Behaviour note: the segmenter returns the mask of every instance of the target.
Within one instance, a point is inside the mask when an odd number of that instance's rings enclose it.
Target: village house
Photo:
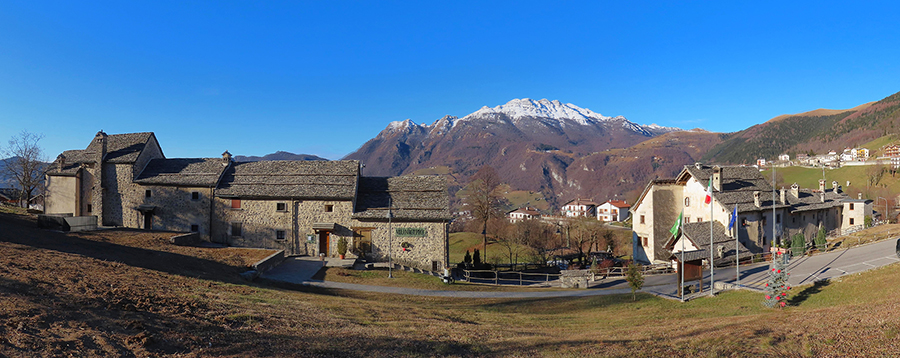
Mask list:
[[[338,241],[343,237],[352,249],[348,257],[362,256],[371,260],[386,260],[390,253],[396,262],[424,269],[437,271],[448,265],[447,231],[450,218],[446,179],[438,176],[394,177],[361,177],[359,161],[283,161],[235,162],[227,151],[219,158],[165,158],[153,133],[138,133],[107,135],[100,131],[86,150],[69,150],[59,155],[47,177],[46,213],[51,215],[96,216],[102,226],[108,226],[195,233],[204,240],[227,245],[285,250],[286,255],[337,256]]]
[[[597,204],[591,200],[577,198],[567,203],[562,207],[561,214],[566,217],[594,217],[596,214],[596,210]]]
[[[624,201],[616,200],[610,200],[598,206],[596,210],[597,214],[597,219],[602,222],[618,222],[626,220],[629,214],[630,205]]]
[[[889,157],[900,157],[900,146],[896,145],[889,145],[884,147],[884,156]]]
[[[778,156],[778,160],[784,162],[790,161],[790,155],[788,154],[782,154]]]
[[[695,164],[684,168],[676,178],[651,180],[632,209],[634,252],[635,259],[644,263],[667,262],[671,259],[672,247],[670,231],[681,212],[686,228],[690,223],[702,223],[708,236],[710,219],[714,221],[714,231],[727,227],[732,211],[737,207],[738,217],[736,221],[738,242],[752,253],[764,252],[799,232],[810,241],[821,226],[829,231],[837,229],[849,229],[863,224],[865,217],[872,215],[872,201],[850,198],[842,193],[836,182],[832,182],[832,189],[826,189],[824,180],[820,180],[818,190],[800,189],[795,183],[789,190],[783,189],[774,191],[769,181],[753,167],[721,166],[710,166]],[[711,204],[705,204],[707,183],[712,180]],[[734,251],[735,247],[723,247],[723,252]],[[701,240],[695,237],[693,242],[704,241],[709,244],[708,238]],[[713,237],[714,244],[725,239]],[[734,238],[733,233],[724,233],[726,237]]]
[[[541,216],[540,212],[536,208],[530,207],[521,208],[508,212],[506,215],[510,223],[514,223],[525,220],[540,218]]]

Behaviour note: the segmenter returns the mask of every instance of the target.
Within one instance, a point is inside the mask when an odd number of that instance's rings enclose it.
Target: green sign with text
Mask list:
[[[427,232],[425,228],[395,228],[395,235],[399,237],[423,237],[427,236]]]

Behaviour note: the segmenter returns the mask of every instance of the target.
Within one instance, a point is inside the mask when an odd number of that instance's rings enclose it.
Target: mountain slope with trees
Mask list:
[[[753,164],[757,158],[773,158],[782,153],[791,154],[792,157],[799,153],[824,153],[832,150],[839,151],[847,147],[855,147],[886,135],[900,133],[900,93],[896,93],[879,101],[865,104],[846,110],[820,110],[794,115],[780,116],[761,124],[728,135],[722,143],[716,146],[703,157],[704,161],[737,164]]]

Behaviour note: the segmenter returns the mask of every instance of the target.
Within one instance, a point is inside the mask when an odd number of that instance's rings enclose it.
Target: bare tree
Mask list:
[[[585,249],[589,251],[596,245],[602,236],[602,226],[598,221],[590,217],[579,217],[571,224],[571,238],[573,243],[579,254],[579,263],[584,265]]]
[[[549,254],[556,247],[557,241],[554,227],[538,220],[533,219],[531,220],[525,220],[518,223],[520,233],[524,234],[524,244],[531,249],[536,257],[543,263],[547,262]]]
[[[499,194],[500,178],[495,169],[489,166],[483,166],[472,177],[470,183],[466,186],[465,202],[469,207],[473,217],[477,222],[481,224],[483,237],[483,250],[482,255],[486,255],[487,241],[487,227],[492,218],[499,218],[502,214],[500,211],[503,201],[503,197]]]
[[[5,168],[5,174],[9,177],[15,180],[21,192],[20,203],[26,207],[33,197],[35,192],[39,190],[48,166],[45,164],[46,160],[41,147],[37,144],[43,137],[43,135],[22,131],[21,133],[12,137],[8,142],[8,146],[2,149],[3,156],[8,158]]]

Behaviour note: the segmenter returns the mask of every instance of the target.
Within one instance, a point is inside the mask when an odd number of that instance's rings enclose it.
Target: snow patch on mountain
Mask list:
[[[503,114],[515,121],[520,119],[529,117],[548,118],[559,120],[562,125],[565,125],[564,121],[571,121],[581,125],[587,125],[598,122],[611,120],[613,117],[604,116],[589,109],[579,107],[569,103],[564,104],[557,100],[546,100],[548,99],[535,100],[527,98],[521,99],[514,99],[503,105],[497,106],[492,108],[485,106],[473,113],[459,120],[455,124],[469,120],[476,117],[491,117],[496,114]]]

